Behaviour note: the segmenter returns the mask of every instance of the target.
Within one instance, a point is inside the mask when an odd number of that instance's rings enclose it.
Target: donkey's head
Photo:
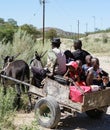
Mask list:
[[[18,54],[14,56],[8,56],[10,55],[5,56],[1,55],[1,57],[3,60],[3,68],[7,66],[7,64],[14,61],[16,57],[18,57],[19,54]]]
[[[41,61],[41,58],[45,55],[47,51],[46,50],[43,54],[43,52],[40,54],[39,55],[37,51],[35,51],[35,55],[34,53],[35,57],[35,59],[36,59],[40,61]]]

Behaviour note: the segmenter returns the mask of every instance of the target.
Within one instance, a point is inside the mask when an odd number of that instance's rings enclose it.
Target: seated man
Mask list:
[[[52,77],[55,75],[64,75],[64,74],[66,71],[66,59],[65,55],[60,49],[60,45],[61,43],[59,38],[55,38],[50,42],[52,42],[51,45],[52,48],[51,49],[48,53],[47,61],[47,65],[46,66],[50,72],[49,76]]]
[[[76,51],[72,52],[75,62],[77,60],[81,60],[82,64],[82,65],[86,63],[85,61],[85,57],[88,55],[90,55],[90,53],[85,50],[82,49],[82,41],[80,40],[76,40],[74,41],[74,45],[73,45],[75,50]]]
[[[33,73],[33,76],[35,76],[39,74],[39,76],[37,78],[43,79],[41,77],[45,78],[46,77],[45,72],[42,71],[44,70],[48,70],[49,71],[48,76],[48,77],[53,78],[55,74],[56,75],[64,75],[64,74],[66,71],[66,58],[64,54],[59,48],[61,43],[59,38],[53,38],[51,42],[52,42],[51,45],[51,49],[52,50],[48,51],[47,63],[44,69],[42,70],[42,69],[38,71],[39,68],[33,67],[31,69]],[[43,77],[42,73],[40,75],[40,71],[41,72],[45,73],[44,74],[44,75]]]

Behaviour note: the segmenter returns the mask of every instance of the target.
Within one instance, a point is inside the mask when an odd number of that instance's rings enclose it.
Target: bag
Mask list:
[[[100,86],[96,85],[91,85],[91,90],[92,92],[97,91],[98,91],[102,88]]]
[[[91,87],[89,86],[70,86],[70,95],[69,93],[70,99],[74,102],[78,102],[82,103],[83,101],[83,97],[84,93],[88,93],[91,92]]]

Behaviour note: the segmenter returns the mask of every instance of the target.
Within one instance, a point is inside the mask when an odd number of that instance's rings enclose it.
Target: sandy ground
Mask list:
[[[110,130],[110,107],[108,107],[107,113],[100,119],[95,119],[95,120],[88,117],[85,113],[79,114],[78,113],[76,117],[68,116],[70,115],[66,116],[66,115],[62,118],[61,119],[58,125],[57,130]],[[14,124],[17,126],[18,130],[19,130],[18,126],[19,127],[23,125],[31,125],[32,121],[36,120],[34,118],[34,112],[30,112],[32,113],[19,114],[21,113],[17,114],[17,115],[14,121]],[[49,130],[51,129],[44,128],[40,126],[39,125],[37,130],[39,129],[40,130]]]
[[[109,73],[109,78],[110,76],[110,56],[97,56],[99,59],[100,63],[100,67],[104,69],[105,71]]]
[[[60,123],[58,125],[57,129],[62,130],[110,130],[110,108],[109,106],[107,112],[103,117],[103,118],[95,120],[89,118],[85,113],[81,114],[78,114],[77,117],[66,116],[66,114],[64,118],[61,118]],[[34,116],[34,112],[30,112],[32,113],[18,113],[14,120],[14,124],[18,127],[27,124],[25,125],[30,125],[32,122],[33,121],[35,120]],[[110,67],[109,69],[110,64],[110,60],[109,56],[98,56],[99,60],[100,60],[100,64],[101,68],[102,68],[110,74]],[[39,130],[48,130],[50,129],[43,128],[39,126]]]

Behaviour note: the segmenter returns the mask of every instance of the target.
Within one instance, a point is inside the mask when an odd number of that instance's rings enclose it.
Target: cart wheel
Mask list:
[[[102,117],[105,112],[106,114],[107,109],[102,110],[94,109],[92,110],[90,110],[86,111],[86,114],[91,118],[97,119]]]
[[[49,96],[50,97],[43,98],[38,101],[35,106],[35,112],[36,118],[39,124],[44,127],[49,128],[55,128],[55,125],[56,127],[60,119],[61,113],[60,114],[60,109],[59,105],[54,98]]]

